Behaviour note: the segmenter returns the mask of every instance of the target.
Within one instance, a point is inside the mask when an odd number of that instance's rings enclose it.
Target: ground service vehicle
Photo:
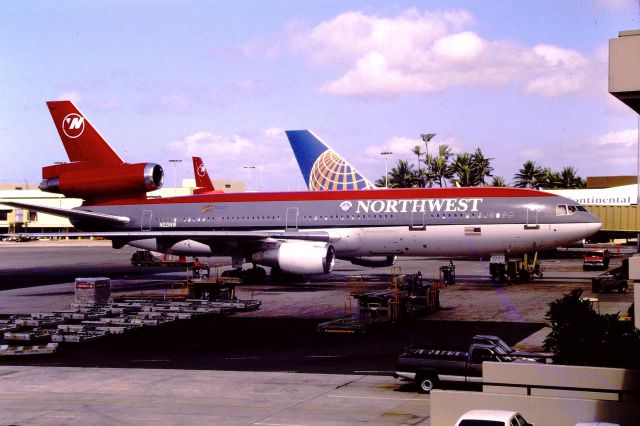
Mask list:
[[[628,287],[628,282],[621,272],[609,272],[602,275],[597,276],[592,278],[592,292],[597,293],[606,293],[614,290],[620,293],[625,293]]]
[[[591,250],[585,253],[583,260],[583,270],[594,269],[608,269],[610,261],[610,255],[608,249],[604,249],[600,250]]]
[[[138,250],[132,254],[131,259],[131,264],[134,266],[157,266],[162,264],[161,259],[153,255],[153,253],[147,250]]]
[[[520,413],[512,411],[494,410],[471,410],[461,416],[456,423],[455,426],[534,426],[527,422]]]
[[[397,359],[394,377],[408,379],[417,383],[421,392],[428,393],[442,382],[459,382],[482,383],[482,365],[483,361],[506,362],[518,361],[531,362],[544,362],[544,356],[516,351],[496,336],[477,335],[467,351],[418,347],[414,346],[408,348]]]

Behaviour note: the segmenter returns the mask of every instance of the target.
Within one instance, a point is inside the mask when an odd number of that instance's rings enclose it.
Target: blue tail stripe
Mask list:
[[[307,186],[309,190],[373,189],[374,187],[368,180],[344,159],[308,130],[290,130],[285,131]]]
[[[285,132],[288,138],[308,188],[309,186],[309,180],[313,165],[318,158],[326,151],[329,149],[325,144],[316,137],[308,130],[294,130]]]

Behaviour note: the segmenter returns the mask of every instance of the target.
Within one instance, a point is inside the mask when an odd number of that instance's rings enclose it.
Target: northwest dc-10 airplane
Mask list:
[[[246,271],[251,278],[263,279],[266,273],[258,264],[293,274],[325,274],[331,272],[336,257],[347,260],[361,256],[429,255],[470,256],[517,254],[551,248],[588,237],[599,230],[601,223],[573,200],[544,192],[526,189],[481,187],[465,188],[353,190],[339,191],[241,193],[209,193],[166,198],[148,198],[146,193],[161,187],[163,179],[162,167],[152,163],[129,164],[123,161],[70,101],[54,101],[47,104],[71,163],[43,167],[41,190],[84,199],[83,204],[74,210],[1,200],[2,204],[67,217],[79,231],[65,235],[110,238],[115,249],[126,245],[165,253],[198,256],[230,256],[234,267],[241,268],[244,261],[254,263],[254,268]],[[61,234],[30,234],[38,236],[57,236]]]

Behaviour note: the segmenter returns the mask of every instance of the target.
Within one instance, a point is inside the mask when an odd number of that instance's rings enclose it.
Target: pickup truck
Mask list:
[[[506,362],[547,362],[547,357],[543,354],[516,351],[499,338],[495,336],[476,335],[467,351],[429,348],[410,346],[397,359],[394,377],[407,379],[417,383],[421,392],[428,393],[442,382],[459,382],[482,383],[482,365],[483,361]]]
[[[608,269],[610,261],[610,255],[608,249],[603,249],[599,250],[591,250],[585,253],[583,260],[583,270],[594,269]]]

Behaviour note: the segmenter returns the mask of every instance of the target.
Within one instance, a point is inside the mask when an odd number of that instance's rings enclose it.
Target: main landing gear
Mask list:
[[[254,264],[253,268],[247,269],[237,268],[229,270],[223,271],[221,275],[223,277],[230,277],[242,279],[243,283],[250,284],[260,284],[264,283],[267,274],[265,269]]]

